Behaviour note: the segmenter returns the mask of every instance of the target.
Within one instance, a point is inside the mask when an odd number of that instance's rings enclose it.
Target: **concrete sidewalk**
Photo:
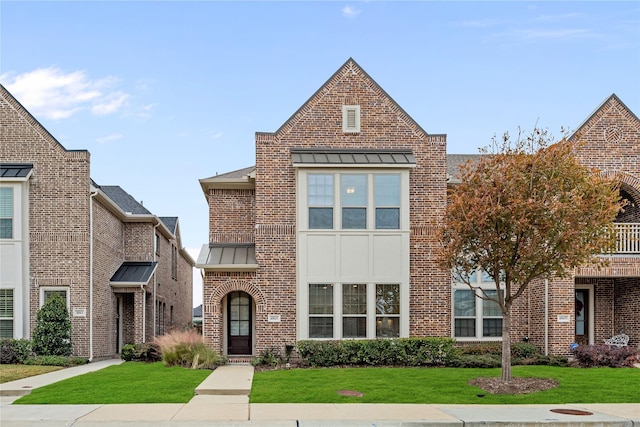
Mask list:
[[[246,426],[289,427],[334,425],[339,426],[413,426],[465,427],[488,426],[547,426],[640,427],[640,404],[506,405],[434,405],[412,404],[250,404],[249,399],[253,370],[251,366],[228,365],[216,369],[196,390],[197,395],[185,404],[67,405],[11,405],[17,396],[1,396],[0,419],[2,427],[59,426],[90,427],[106,427],[127,425],[146,426],[185,426],[189,427],[212,426]],[[37,377],[0,385],[1,394],[25,391],[24,386],[30,386],[28,390],[75,375],[109,366],[121,361],[110,360],[91,363],[82,369],[71,368]],[[552,412],[557,409],[585,411],[590,415],[571,415]]]

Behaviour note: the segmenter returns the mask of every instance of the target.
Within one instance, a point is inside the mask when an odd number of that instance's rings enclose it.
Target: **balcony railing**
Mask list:
[[[617,248],[616,252],[619,254],[640,254],[640,223],[616,223],[617,239]]]

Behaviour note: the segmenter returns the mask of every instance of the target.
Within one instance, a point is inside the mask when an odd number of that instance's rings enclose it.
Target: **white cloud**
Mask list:
[[[343,7],[342,12],[343,16],[349,18],[353,18],[357,16],[361,13],[361,10],[356,8],[352,6],[346,5],[348,6]]]
[[[218,139],[222,137],[223,136],[223,132],[219,132],[212,135],[213,140],[214,139]]]
[[[117,134],[111,134],[103,137],[97,138],[97,142],[102,144],[110,142],[119,140],[123,138],[123,135],[119,133],[115,133]]]
[[[94,115],[102,116],[106,115],[111,114],[121,109],[125,102],[129,97],[129,95],[120,91],[116,91],[106,96],[101,100],[95,103],[91,109],[91,110]]]
[[[8,90],[34,115],[56,120],[67,118],[80,111],[89,110],[96,115],[112,114],[122,108],[129,95],[121,91],[110,89],[119,81],[112,77],[108,77],[100,79],[92,79],[83,71],[65,72],[54,66],[43,68],[17,75],[10,73],[0,74],[0,79]]]

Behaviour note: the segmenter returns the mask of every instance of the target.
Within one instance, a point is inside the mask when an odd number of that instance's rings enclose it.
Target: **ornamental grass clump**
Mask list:
[[[159,347],[162,355],[162,360],[165,366],[179,366],[196,369],[213,369],[225,363],[225,359],[216,352],[208,347],[202,342],[202,336],[196,330],[185,330],[183,331],[174,331],[156,338],[156,343]]]

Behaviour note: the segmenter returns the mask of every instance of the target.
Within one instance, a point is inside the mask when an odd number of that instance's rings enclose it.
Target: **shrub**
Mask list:
[[[529,358],[534,358],[540,354],[540,350],[534,345],[530,343],[526,342],[516,342],[511,345],[511,354],[513,358],[520,358],[524,359]]]
[[[280,362],[282,364],[283,358],[275,348],[265,349],[266,350],[261,351],[259,355],[251,361],[251,365],[255,366],[276,367]]]
[[[604,345],[580,345],[574,349],[574,354],[576,361],[580,366],[587,367],[605,366],[612,367],[621,367],[630,366],[628,360],[632,360],[634,356],[638,354],[638,349],[631,347],[625,347],[617,348]]]
[[[425,365],[432,366],[445,364],[456,355],[456,351],[453,346],[454,340],[450,338],[429,337],[421,338],[380,339],[366,340],[320,341],[305,340],[297,343],[298,353],[306,364],[313,366],[360,365],[379,366],[420,366]]]
[[[159,347],[156,343],[145,343],[143,344],[128,344],[123,346],[120,354],[122,360],[129,361],[154,362],[160,361],[162,359]]]
[[[2,339],[0,342],[0,364],[22,364],[32,353],[31,349],[32,345],[31,341],[26,339]]]
[[[72,350],[71,335],[71,323],[65,301],[59,295],[53,294],[37,313],[36,325],[33,336],[32,349],[38,355],[69,356]]]
[[[468,368],[496,368],[501,367],[501,356],[493,354],[462,354],[450,361],[449,366],[453,367]]]
[[[216,352],[205,345],[202,341],[202,335],[192,328],[187,330],[177,331],[177,330],[156,338],[155,342],[158,347],[161,354],[163,363],[167,366],[173,366],[177,365],[190,368],[199,369],[212,369],[225,363],[225,359]]]
[[[25,365],[35,365],[56,366],[69,367],[81,365],[88,363],[87,359],[80,357],[54,356],[55,355],[45,355],[32,357],[27,358],[24,362]]]

